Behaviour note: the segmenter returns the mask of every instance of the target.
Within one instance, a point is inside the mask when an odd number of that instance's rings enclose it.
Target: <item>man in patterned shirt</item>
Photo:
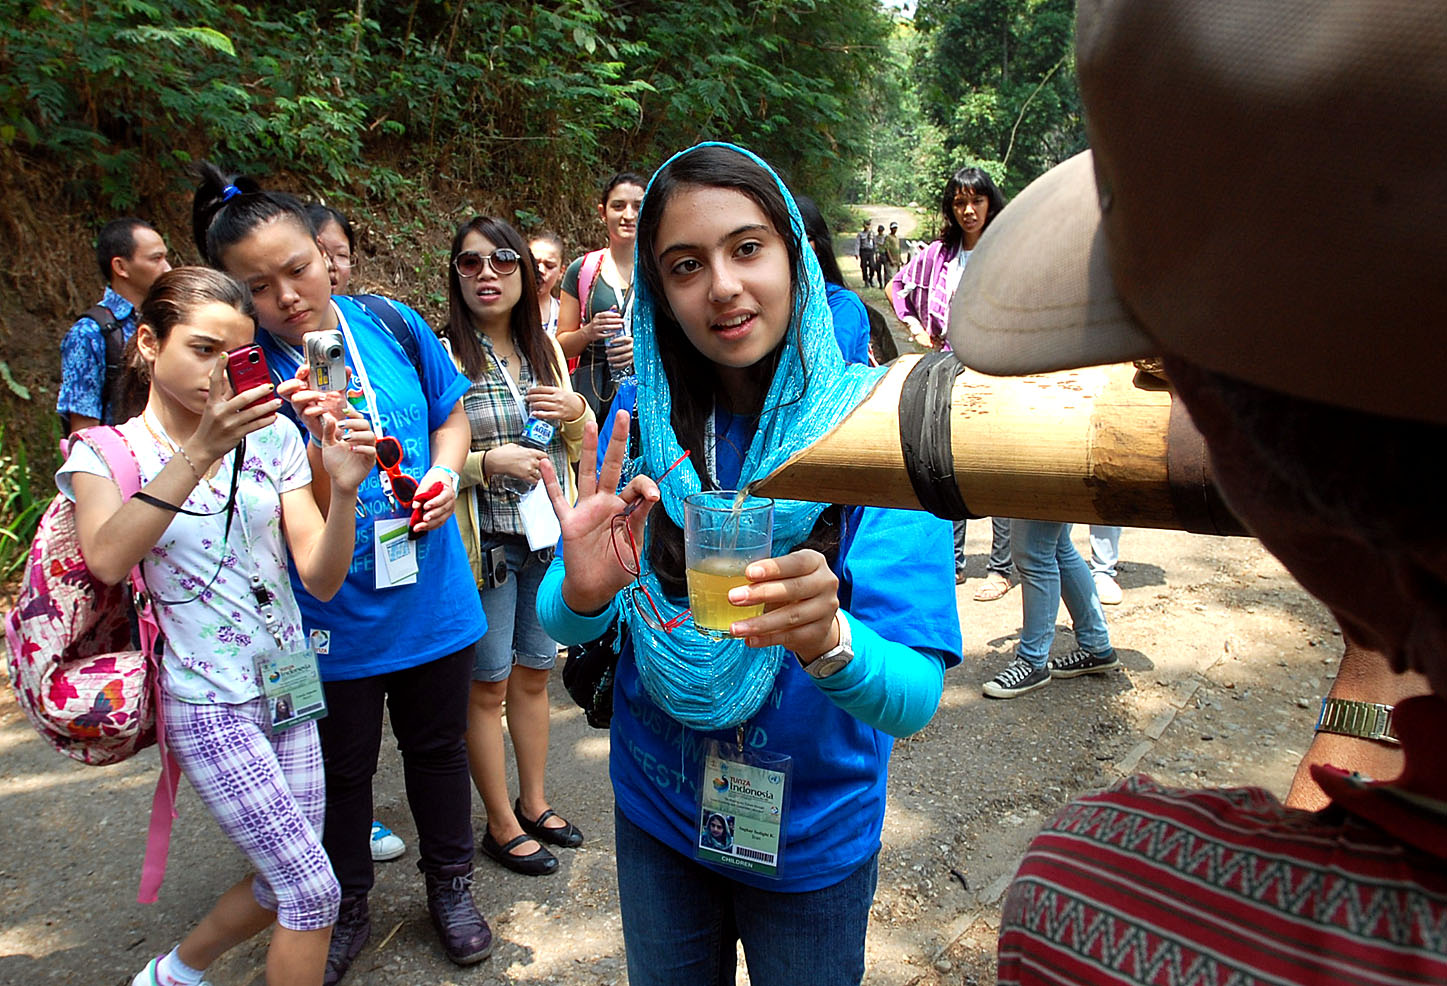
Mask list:
[[[99,423],[112,424],[111,391],[120,372],[122,348],[134,333],[137,322],[137,308],[156,279],[170,269],[164,239],[148,224],[136,218],[122,218],[107,223],[97,236],[96,255],[101,277],[107,286],[102,299],[71,326],[61,344],[62,380],[56,406],[68,433],[72,433]]]
[[[1440,376],[1447,248],[1447,21],[1440,4],[1406,0],[1081,0],[1077,17],[1077,68],[1093,151],[1061,164],[1024,191],[981,238],[957,292],[948,336],[960,361],[995,374],[1030,373],[1161,355],[1167,376],[1207,441],[1217,481],[1239,518],[1337,618],[1347,638],[1381,656],[1347,657],[1317,727],[1348,734],[1359,749],[1312,747],[1308,768],[1325,806],[1317,812],[1285,806],[1263,789],[1171,790],[1140,776],[1068,804],[1030,845],[1005,901],[999,948],[999,982],[1147,984],[1447,983],[1447,558],[1447,516],[1434,480],[1447,439],[1447,401]]]

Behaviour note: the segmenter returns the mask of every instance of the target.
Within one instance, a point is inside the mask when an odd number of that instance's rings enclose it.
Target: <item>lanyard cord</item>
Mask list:
[[[189,598],[175,600],[165,599],[153,594],[152,598],[155,603],[170,606],[178,606],[197,601],[209,591],[216,581],[225,565],[229,536],[236,509],[239,479],[244,459],[246,441],[244,436],[232,455],[232,474],[227,502],[224,508],[226,518],[220,555],[216,569],[208,581]],[[221,511],[200,514],[190,511],[180,511],[196,516],[214,516]]]
[[[383,437],[383,428],[375,391],[370,383],[360,349],[345,317],[333,300],[332,307],[338,319],[338,325],[352,357],[354,369],[366,403],[372,429],[377,438]]]
[[[277,645],[279,652],[285,650],[280,630],[280,619],[273,604],[274,596],[264,585],[260,576],[260,566],[253,551],[245,514],[244,502],[237,501],[237,511],[241,516],[241,532],[246,557],[250,561],[252,569],[249,579],[249,588],[267,630]]]

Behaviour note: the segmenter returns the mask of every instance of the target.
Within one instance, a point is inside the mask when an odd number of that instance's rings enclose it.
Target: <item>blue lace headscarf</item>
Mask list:
[[[883,370],[845,363],[837,344],[822,274],[790,191],[767,164],[751,152],[730,144],[709,142],[675,155],[651,179],[643,204],[645,212],[657,177],[679,158],[705,146],[728,148],[757,164],[773,179],[787,204],[793,235],[800,247],[793,314],[759,418],[758,427],[743,459],[739,488],[764,477],[829,431],[864,399],[883,375]],[[740,639],[718,642],[699,635],[689,621],[667,633],[650,628],[633,606],[624,606],[640,678],[655,703],[679,722],[697,729],[725,729],[746,722],[765,702],[786,654],[782,647],[750,648]],[[638,276],[631,311],[642,453],[632,462],[633,472],[658,477],[684,453],[671,424],[672,399],[655,337],[655,300],[645,279]],[[805,541],[827,504],[778,500],[774,510],[772,555],[784,555]],[[681,529],[684,521],[684,498],[704,487],[690,458],[661,481],[662,507]],[[644,549],[641,579],[667,619],[678,610],[666,598]],[[637,250],[651,249],[640,237]]]

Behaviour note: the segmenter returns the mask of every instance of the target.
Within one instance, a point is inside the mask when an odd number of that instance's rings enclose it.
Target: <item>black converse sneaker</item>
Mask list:
[[[1071,678],[1087,674],[1102,673],[1119,667],[1120,663],[1116,653],[1113,649],[1104,654],[1094,654],[1082,648],[1078,648],[1058,658],[1051,658],[1048,665],[1049,673],[1053,678]]]
[[[1051,671],[1047,668],[1036,669],[1028,662],[1020,658],[1016,658],[992,680],[983,685],[983,694],[988,697],[1009,699],[1046,685],[1051,682]]]

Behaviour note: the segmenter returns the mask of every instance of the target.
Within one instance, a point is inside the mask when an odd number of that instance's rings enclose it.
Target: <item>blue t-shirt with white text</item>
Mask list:
[[[316,650],[323,680],[358,679],[421,665],[470,646],[482,637],[486,624],[455,519],[417,539],[418,576],[415,584],[376,589],[374,526],[379,519],[404,518],[411,514],[385,493],[376,468],[359,487],[359,510],[352,566],[340,591],[324,604],[305,591],[292,564],[291,575],[305,626]],[[424,320],[408,306],[393,302],[411,328],[420,348],[422,379],[392,331],[356,302],[341,296],[332,299],[362,352],[362,361],[376,400],[384,434],[396,437],[403,447],[402,471],[420,480],[431,464],[430,433],[445,422],[469,384]],[[299,364],[299,351],[264,332],[257,333],[276,383],[293,377]],[[353,372],[348,401],[366,415],[367,407],[350,346],[346,359]]]
[[[744,870],[703,863],[739,882],[777,892],[805,892],[833,885],[863,864],[880,846],[892,738],[840,709],[789,654],[764,705],[744,726],[747,748],[785,754],[792,758],[789,804],[778,880]],[[922,511],[845,507],[843,537],[834,570],[840,581],[839,604],[851,617],[890,641],[939,655],[947,668],[960,662],[960,633],[953,589],[953,551],[949,523]],[[683,726],[655,704],[642,685],[629,644],[617,666],[611,734],[610,772],[618,806],[627,818],[676,851],[691,857],[700,832],[697,802],[705,745],[711,739],[734,744],[737,730],[702,732]],[[720,414],[717,465],[721,484],[736,484],[741,466],[740,451],[748,448],[753,433],[750,420]],[[633,395],[620,393],[620,404],[631,410]]]

